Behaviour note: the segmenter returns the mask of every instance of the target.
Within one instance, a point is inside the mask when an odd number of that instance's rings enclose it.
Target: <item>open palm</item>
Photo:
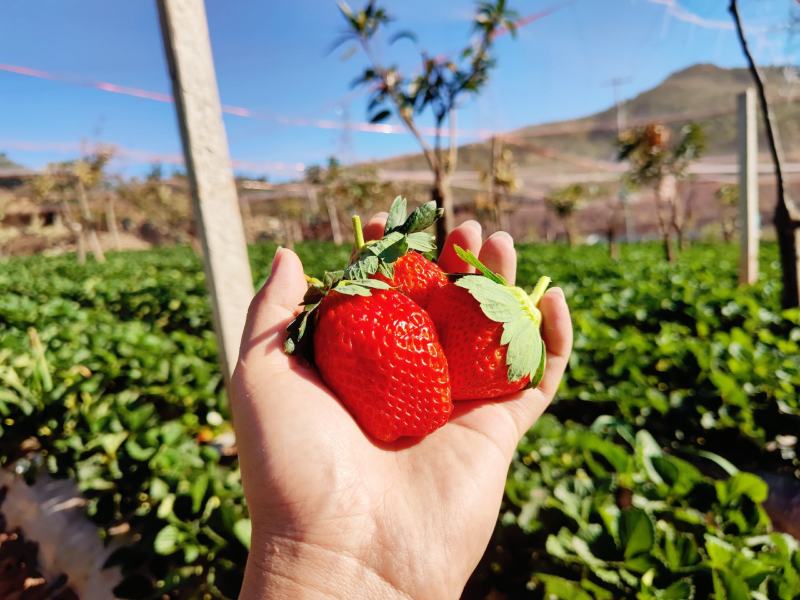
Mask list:
[[[381,446],[366,435],[309,364],[282,352],[286,326],[296,312],[306,288],[301,262],[293,252],[281,249],[276,255],[270,279],[252,302],[233,381],[232,405],[246,495],[253,523],[253,535],[242,599],[276,597],[457,598],[489,541],[499,510],[507,471],[516,443],[550,403],[560,381],[571,349],[572,331],[567,307],[560,289],[549,290],[540,305],[543,315],[543,336],[548,349],[547,370],[539,387],[499,401],[458,402],[448,424],[421,440],[405,440]],[[517,259],[511,238],[505,234],[492,236],[482,245],[480,227],[475,221],[463,224],[450,234],[439,264],[447,272],[470,272],[452,251],[454,243],[473,251],[491,268],[514,281]],[[383,224],[379,215],[366,228],[366,237],[379,237]]]

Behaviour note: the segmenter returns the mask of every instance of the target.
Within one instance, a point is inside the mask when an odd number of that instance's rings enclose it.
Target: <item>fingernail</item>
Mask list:
[[[558,287],[554,287],[550,289],[550,292],[559,297],[563,301],[565,301],[565,295],[562,288]]]
[[[383,221],[387,219],[388,217],[388,212],[383,211],[377,213],[373,216],[371,220],[379,220]]]
[[[283,246],[282,245],[278,245],[276,248],[273,258],[273,263],[283,248]]]
[[[496,231],[489,236],[488,240],[494,239],[501,240],[505,240],[513,246],[514,242],[513,237],[508,233],[504,231]]]
[[[463,223],[460,225],[469,227],[475,230],[480,233],[482,231],[482,227],[480,223],[478,221],[470,219],[463,222]]]

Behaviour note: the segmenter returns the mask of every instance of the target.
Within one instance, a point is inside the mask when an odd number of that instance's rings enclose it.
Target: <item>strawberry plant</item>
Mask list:
[[[751,471],[770,471],[791,476],[800,468],[793,439],[800,427],[800,311],[780,309],[776,247],[764,243],[761,283],[741,290],[736,282],[737,252],[732,246],[695,246],[682,253],[675,267],[664,265],[656,245],[625,246],[620,262],[611,261],[599,247],[519,246],[518,284],[530,292],[543,272],[563,287],[573,312],[576,348],[558,400],[522,443],[509,473],[506,496],[494,539],[466,594],[482,598],[496,590],[512,597],[599,598],[792,598],[797,595],[800,564],[796,541],[773,531],[762,506],[768,489]],[[127,598],[195,597],[230,598],[237,596],[249,540],[249,523],[240,484],[201,265],[188,248],[110,254],[105,264],[76,265],[72,257],[12,259],[0,267],[0,463],[34,478],[38,471],[74,479],[88,501],[87,512],[104,537],[123,542],[110,561],[121,566],[125,578],[116,593]],[[351,248],[311,242],[296,247],[310,275],[320,278],[347,263]],[[264,281],[275,246],[267,244],[250,249],[257,282]],[[404,279],[399,262],[392,277]]]

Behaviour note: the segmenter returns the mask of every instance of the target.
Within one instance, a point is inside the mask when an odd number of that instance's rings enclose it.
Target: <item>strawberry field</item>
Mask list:
[[[764,506],[769,490],[762,476],[800,478],[796,446],[800,415],[800,311],[779,310],[776,248],[766,245],[762,259],[763,283],[745,291],[737,288],[737,250],[731,246],[695,246],[683,253],[677,267],[664,264],[657,245],[624,246],[621,261],[611,261],[604,248],[552,246],[521,246],[518,283],[530,289],[543,272],[564,289],[573,311],[576,339],[571,365],[557,402],[524,439],[509,474],[503,508],[494,537],[467,590],[466,596],[586,598],[795,598],[800,591],[800,552],[796,539],[774,531]],[[109,561],[121,566],[125,578],[116,591],[120,597],[235,597],[242,578],[250,527],[243,499],[200,262],[189,249],[181,248],[110,256],[107,265],[77,265],[72,257],[16,259],[2,264],[0,281],[0,461],[33,479],[39,471],[74,479],[89,502],[87,512],[103,534],[123,543]],[[350,248],[317,243],[297,247],[311,275],[345,263]],[[274,247],[265,244],[250,251],[257,280],[266,277]]]

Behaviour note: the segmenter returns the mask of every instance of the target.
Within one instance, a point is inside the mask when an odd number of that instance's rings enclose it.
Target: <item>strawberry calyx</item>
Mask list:
[[[436,250],[435,237],[424,230],[432,226],[443,213],[443,209],[438,209],[433,201],[423,204],[407,215],[407,200],[401,196],[397,196],[391,206],[382,238],[364,242],[358,217],[353,218],[356,246],[355,256],[344,272],[344,278],[354,280],[366,279],[379,272],[388,279],[393,279],[395,262],[410,251],[416,251],[424,254]]]
[[[528,387],[536,387],[543,376],[546,363],[546,348],[540,332],[542,317],[538,304],[551,281],[549,277],[544,276],[539,279],[530,295],[523,289],[509,284],[501,275],[490,270],[472,253],[456,245],[454,248],[458,257],[478,270],[479,274],[462,275],[453,283],[467,290],[474,299],[478,302],[483,313],[489,320],[504,324],[500,343],[507,348],[506,354],[507,376],[509,382],[515,382],[527,377],[530,381]]]
[[[347,295],[370,296],[373,289],[390,289],[389,285],[381,280],[369,279],[346,279],[343,271],[325,272],[322,280],[306,276],[309,286],[301,303],[303,309],[287,327],[287,336],[284,346],[284,351],[288,354],[300,354],[313,363],[313,330],[316,321],[315,316],[317,309],[324,298],[333,291]]]
[[[430,227],[443,213],[433,201],[423,204],[407,216],[407,200],[399,195],[392,203],[382,239],[364,241],[360,217],[353,216],[353,224],[355,243],[354,255],[350,263],[344,270],[325,273],[322,280],[306,276],[309,286],[301,305],[303,309],[287,328],[287,338],[284,344],[284,351],[288,354],[300,354],[313,362],[313,331],[316,321],[315,314],[322,300],[333,291],[348,295],[369,296],[375,289],[390,289],[391,285],[379,279],[371,279],[372,274],[380,273],[392,280],[394,272],[394,263],[408,252],[413,250],[423,253],[430,252],[436,249],[434,236],[424,230]]]

